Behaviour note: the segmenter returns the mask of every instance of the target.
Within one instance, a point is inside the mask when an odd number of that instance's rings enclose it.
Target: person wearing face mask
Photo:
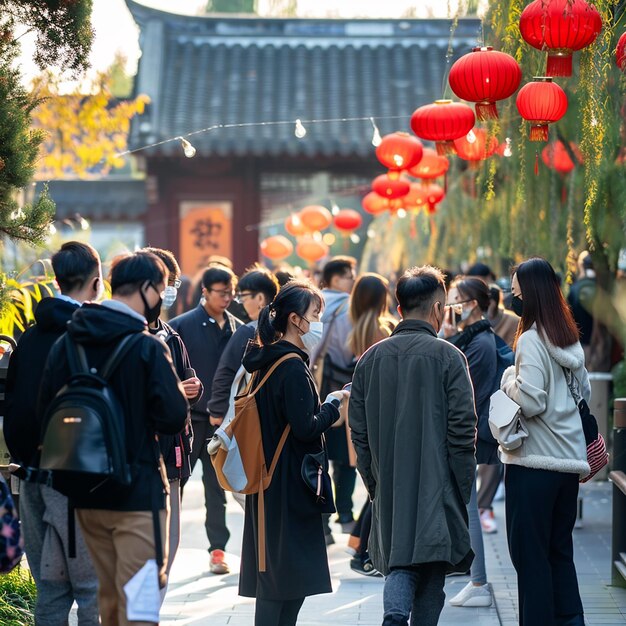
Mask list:
[[[473,389],[478,422],[476,446],[476,459],[478,464],[500,465],[497,456],[497,444],[490,432],[488,421],[489,415],[489,400],[492,394],[499,386],[499,380],[496,380],[497,364],[496,338],[490,322],[485,316],[489,306],[490,298],[489,287],[478,277],[459,277],[452,284],[448,294],[449,312],[448,317],[458,316],[458,328],[453,324],[444,324],[444,333],[449,341],[463,352],[467,358]],[[479,514],[476,481],[474,481],[468,508],[471,543],[475,556],[471,569],[471,581],[454,597],[449,602],[452,606],[475,607],[489,607],[493,602],[487,579],[481,520]],[[495,528],[495,523],[487,507],[482,515],[488,516]],[[461,332],[449,335],[457,329]],[[500,483],[499,475],[495,487]]]
[[[152,247],[142,249],[153,254],[163,262],[169,271],[168,281],[159,309],[150,312],[150,319],[147,319],[149,332],[164,340],[170,351],[175,370],[182,383],[188,403],[193,407],[202,395],[203,386],[193,369],[185,346],[180,336],[160,316],[162,310],[168,310],[175,303],[181,272],[178,263],[170,251]],[[190,458],[193,436],[191,418],[186,425],[182,432],[175,435],[159,435],[159,444],[164,461],[169,483],[169,502],[170,514],[169,521],[167,574],[169,575],[180,541],[181,488],[191,475]],[[162,600],[165,596],[166,587],[161,590]]]
[[[294,626],[306,596],[332,592],[324,535],[321,506],[301,475],[305,454],[322,452],[325,446],[323,434],[340,419],[340,406],[349,393],[342,391],[332,392],[321,404],[309,366],[309,355],[321,341],[323,325],[320,320],[324,302],[320,292],[308,282],[292,281],[283,287],[271,303],[262,309],[258,320],[257,339],[244,358],[242,365],[256,377],[263,377],[277,360],[287,355],[296,355],[278,366],[258,392],[256,398],[260,421],[264,452],[269,466],[286,425],[291,427],[269,486],[264,493],[266,571],[258,572],[258,494],[247,496],[239,588],[240,595],[256,598],[255,626]]]
[[[397,281],[396,295],[402,320],[389,337],[372,346],[359,360],[354,373],[349,408],[349,421],[359,470],[373,504],[369,552],[374,567],[386,577],[383,595],[384,615],[383,626],[408,626],[409,620],[422,626],[436,626],[446,598],[444,588],[446,572],[466,572],[473,558],[468,529],[467,510],[476,468],[474,453],[476,426],[472,388],[466,360],[461,351],[436,335],[443,324],[446,294],[444,276],[439,269],[424,265],[407,270]]]
[[[169,350],[163,341],[147,332],[147,320],[159,308],[168,277],[167,268],[157,256],[141,251],[115,258],[111,264],[110,280],[112,297],[101,304],[87,303],[75,311],[66,331],[72,342],[82,346],[90,372],[99,373],[122,341],[131,335],[135,342],[108,377],[109,385],[122,410],[125,436],[125,460],[131,469],[131,483],[126,487],[107,481],[72,498],[78,521],[98,576],[98,602],[102,626],[157,625],[160,606],[159,588],[165,586],[167,561],[166,522],[168,484],[156,441],[157,433],[175,435],[185,427],[189,406],[181,383],[174,370]],[[44,410],[72,375],[66,341],[55,342],[47,360],[37,408]],[[134,621],[141,610],[142,619]]]
[[[84,302],[98,299],[101,295],[103,283],[100,259],[96,250],[89,245],[81,242],[70,241],[65,243],[52,257],[51,261],[60,294],[53,298],[44,298],[35,309],[35,324],[22,335],[10,359],[6,383],[6,410],[3,423],[4,434],[13,462],[24,467],[36,468],[39,464],[38,449],[41,443],[42,413],[37,411],[37,397],[47,357],[54,343],[64,332],[73,314]],[[20,474],[20,516],[29,566],[37,588],[37,599],[35,607],[35,621],[43,626],[55,626],[67,622],[73,602],[78,602],[78,626],[94,626],[99,623],[97,601],[97,578],[81,533],[76,534],[77,559],[68,559],[67,498],[46,485],[27,481],[23,468]],[[65,571],[65,576],[48,576],[49,571]]]

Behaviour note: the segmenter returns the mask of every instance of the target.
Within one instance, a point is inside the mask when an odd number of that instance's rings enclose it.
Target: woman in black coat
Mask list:
[[[293,281],[284,286],[273,301],[261,312],[258,323],[257,342],[244,358],[243,364],[258,382],[278,359],[291,353],[297,356],[280,364],[256,395],[267,467],[269,467],[285,427],[289,424],[291,428],[270,484],[264,494],[266,571],[258,572],[258,495],[247,496],[239,590],[240,595],[257,598],[255,618],[255,626],[291,626],[296,624],[298,614],[306,596],[332,592],[322,520],[323,509],[301,476],[302,461],[307,453],[318,453],[324,449],[323,433],[338,420],[341,401],[349,395],[344,391],[332,392],[321,405],[308,364],[308,354],[322,338],[322,324],[319,319],[323,306],[323,299],[319,291],[307,283]]]

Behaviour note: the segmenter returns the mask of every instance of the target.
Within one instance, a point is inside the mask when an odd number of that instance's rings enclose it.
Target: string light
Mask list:
[[[361,239],[359,235],[357,233],[353,233],[350,235],[350,239],[352,243],[357,244],[359,243]]]
[[[340,211],[340,207],[333,201],[331,205],[331,212],[333,216],[334,216],[338,215]]]
[[[294,133],[297,138],[300,139],[304,138],[306,136],[307,132],[300,119],[296,119],[295,125],[295,129]]]
[[[376,231],[372,228],[371,228],[367,230],[367,237],[370,239],[374,239],[376,236]]]
[[[369,118],[373,128],[373,134],[371,142],[374,147],[378,147],[382,142],[382,137],[373,117]]]
[[[401,219],[402,219],[406,218],[407,214],[407,212],[404,208],[400,208],[397,212],[397,217]]]
[[[335,243],[336,239],[335,235],[332,233],[325,233],[323,236],[323,241],[326,245],[331,246]]]
[[[85,231],[89,229],[90,225],[89,221],[85,218],[81,216],[78,216],[78,219],[81,229]]]
[[[181,142],[184,153],[187,158],[193,158],[196,153],[196,148],[186,139],[181,136],[177,137]]]
[[[467,133],[466,138],[467,142],[471,144],[475,143],[477,138],[473,130],[473,129]]]
[[[505,147],[503,151],[503,156],[508,158],[512,156],[512,148],[511,146],[512,142],[511,138],[507,137],[505,140]]]

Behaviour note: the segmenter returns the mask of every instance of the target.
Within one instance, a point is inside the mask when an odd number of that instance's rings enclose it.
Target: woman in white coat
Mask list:
[[[583,397],[589,401],[590,388],[577,328],[570,310],[563,297],[553,268],[544,259],[531,258],[518,266],[512,278],[513,310],[521,317],[515,341],[516,355],[515,365],[505,371],[501,385],[504,392],[519,405],[527,421],[528,437],[520,448],[513,451],[500,451],[501,460],[506,466],[506,522],[510,555],[518,576],[520,626],[584,626],[583,610],[573,557],[572,531],[575,523],[579,480],[589,474],[583,429],[577,406],[568,387],[566,376],[573,376]]]

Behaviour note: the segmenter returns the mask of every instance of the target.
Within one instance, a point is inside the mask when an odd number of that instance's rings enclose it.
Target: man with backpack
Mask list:
[[[103,286],[100,258],[95,249],[84,243],[71,241],[65,243],[52,257],[51,261],[60,293],[57,297],[42,299],[35,311],[35,324],[22,335],[10,359],[6,383],[6,411],[3,424],[4,436],[14,463],[22,467],[17,473],[21,477],[19,505],[26,552],[29,564],[37,589],[37,599],[34,612],[36,623],[41,626],[56,626],[67,623],[69,613],[73,603],[78,603],[78,626],[94,626],[99,624],[97,600],[97,578],[81,533],[76,534],[77,558],[68,559],[68,511],[67,498],[43,483],[24,479],[36,475],[41,439],[42,412],[37,410],[37,397],[47,357],[54,343],[63,334],[72,315],[84,302],[98,298]]]
[[[183,388],[173,368],[169,351],[163,341],[147,332],[147,321],[160,309],[168,275],[166,266],[151,253],[139,252],[114,259],[110,276],[112,299],[100,304],[86,304],[73,315],[66,334],[51,350],[41,388],[39,406],[45,414],[41,467],[52,471],[52,483],[70,495],[99,579],[99,606],[103,626],[146,626],[159,623],[160,589],[165,584],[166,544],[166,501],[167,481],[156,439],[156,432],[173,435],[182,431],[187,420],[188,405]],[[116,441],[116,445],[106,449],[109,462],[93,467],[102,454],[102,442]],[[90,439],[82,427],[91,424],[93,435]],[[84,471],[68,469],[72,460]]]

